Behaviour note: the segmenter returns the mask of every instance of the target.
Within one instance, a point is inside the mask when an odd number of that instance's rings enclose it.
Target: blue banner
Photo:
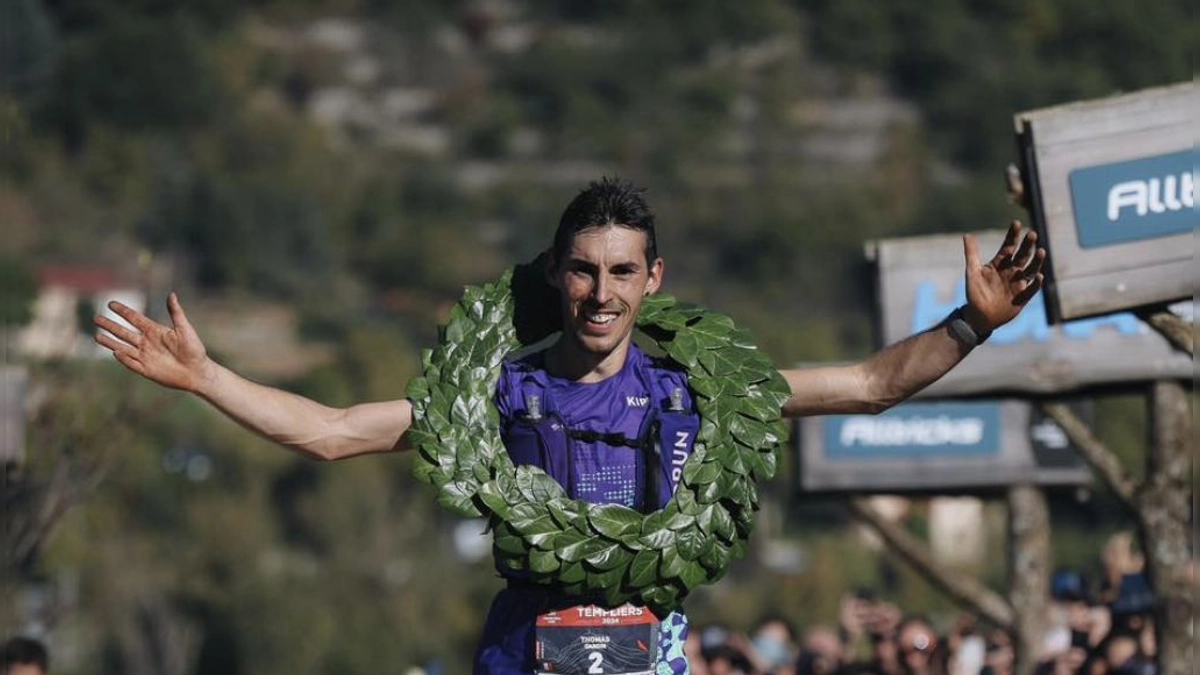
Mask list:
[[[1070,173],[1069,180],[1079,242],[1082,248],[1094,248],[1191,232],[1197,224],[1197,213],[1194,208],[1194,177],[1195,155],[1189,150],[1164,155],[1117,163],[1078,169]]]
[[[1001,449],[1001,405],[997,402],[924,403],[912,402],[898,406],[878,415],[839,415],[824,418],[824,445],[827,458],[831,460],[857,460],[868,459],[891,460],[921,457],[954,457],[998,455]]]

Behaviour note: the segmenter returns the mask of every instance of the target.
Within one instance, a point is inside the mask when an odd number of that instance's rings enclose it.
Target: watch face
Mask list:
[[[953,336],[958,340],[969,346],[978,346],[981,341],[979,337],[967,322],[962,317],[955,317],[949,324],[948,328]]]

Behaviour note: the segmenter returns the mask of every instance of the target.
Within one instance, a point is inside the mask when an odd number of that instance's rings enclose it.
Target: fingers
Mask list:
[[[117,301],[108,302],[107,308],[112,312],[123,319],[143,333],[147,332],[158,325],[144,315],[130,307]]]
[[[1039,273],[1025,282],[1025,288],[1015,295],[1013,301],[1018,306],[1024,306],[1039,291],[1043,284],[1044,280],[1044,275]]]
[[[981,267],[978,243],[975,237],[969,233],[963,236],[964,254],[968,270]]]
[[[1023,227],[1020,221],[1014,220],[1010,224],[1000,248],[990,262],[991,265],[998,270],[1004,270],[1012,267],[1018,250],[1018,246],[1021,241],[1021,234]]]
[[[1029,265],[1033,258],[1036,250],[1037,236],[1037,232],[1029,231],[1021,242],[1019,247],[1012,257],[1014,267],[1023,270]]]
[[[134,331],[119,323],[105,316],[100,316],[94,317],[93,324],[120,340],[124,343],[138,348],[144,341],[144,335],[140,332]],[[110,340],[113,339],[104,333],[97,333],[97,341],[102,336]],[[102,342],[101,344],[111,349],[111,346]]]
[[[105,332],[98,332],[94,337],[95,342],[112,352],[116,360],[127,368],[139,374],[144,374],[144,365],[137,357],[135,348]]]
[[[1024,277],[1031,278],[1040,275],[1043,269],[1047,254],[1046,249],[1038,247],[1032,256],[1032,261],[1025,266]]]
[[[172,292],[168,295],[167,302],[168,313],[174,326],[178,328],[189,323],[176,294]]]
[[[130,370],[140,375],[146,376],[145,369],[143,363],[126,351],[114,351],[114,356],[119,363]]]

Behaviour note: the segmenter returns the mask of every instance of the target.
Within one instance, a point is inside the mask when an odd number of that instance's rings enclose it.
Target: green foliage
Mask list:
[[[71,143],[80,144],[89,124],[100,121],[128,130],[177,130],[196,126],[209,120],[222,103],[219,77],[207,55],[206,46],[194,22],[181,16],[167,19],[151,19],[113,14],[101,19],[102,24],[96,29],[64,37],[61,59],[52,87],[39,120]]]
[[[32,317],[32,308],[37,289],[36,280],[30,267],[23,261],[0,255],[0,326],[19,326],[28,323]]]
[[[1011,157],[1011,114],[1020,110],[1191,79],[1191,52],[1197,34],[1190,4],[1177,0],[1142,6],[1129,3],[1096,3],[1083,0],[981,4],[955,0],[881,3],[819,0],[810,3],[809,33],[820,55],[847,66],[886,74],[902,92],[916,100],[928,115],[932,139],[969,167],[993,170]]]

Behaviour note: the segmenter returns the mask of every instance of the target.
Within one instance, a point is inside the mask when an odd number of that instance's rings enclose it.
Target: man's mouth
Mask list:
[[[616,314],[596,313],[586,314],[585,319],[591,323],[601,325],[606,325],[616,320],[617,316]]]

